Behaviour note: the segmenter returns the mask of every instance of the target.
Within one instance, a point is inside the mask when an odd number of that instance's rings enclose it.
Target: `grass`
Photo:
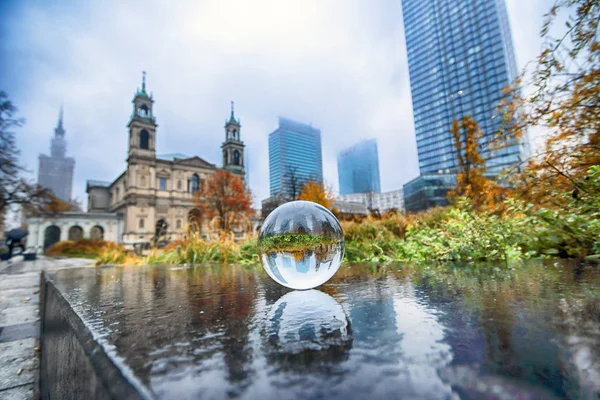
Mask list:
[[[369,217],[359,222],[346,221],[341,223],[344,234],[345,251],[344,262],[372,262],[385,263],[394,261],[418,263],[425,265],[435,262],[455,262],[475,264],[487,260],[498,266],[506,267],[510,261],[554,257],[583,257],[600,258],[600,197],[594,194],[600,192],[600,166],[590,180],[596,189],[593,196],[581,195],[574,200],[569,192],[564,194],[571,202],[566,208],[559,210],[541,208],[513,199],[506,200],[503,213],[492,210],[476,210],[463,199],[448,207],[434,209],[414,215],[387,214],[379,218]],[[123,264],[146,264],[259,263],[259,252],[283,251],[299,255],[308,249],[328,251],[327,245],[336,244],[337,240],[329,237],[304,234],[285,234],[262,238],[259,244],[255,238],[239,243],[223,234],[220,240],[205,241],[193,234],[187,239],[171,243],[163,250],[156,249],[141,257],[133,256],[118,245],[102,247],[98,259],[98,263]],[[75,246],[62,251],[63,254],[94,254]]]
[[[127,253],[127,250],[122,246],[118,244],[101,240],[82,239],[75,241],[62,241],[56,243],[46,250],[45,254],[48,256],[55,257],[59,256],[73,258],[83,258],[96,259],[106,252],[115,253]]]
[[[338,244],[338,240],[330,237],[305,234],[284,234],[280,235],[266,237],[260,240],[258,244],[258,250],[262,252],[288,252],[292,253],[297,252],[302,252],[307,250],[314,249],[322,245]]]

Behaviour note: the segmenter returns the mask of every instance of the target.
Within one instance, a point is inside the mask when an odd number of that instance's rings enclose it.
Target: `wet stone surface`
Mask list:
[[[294,292],[275,283],[260,266],[137,267],[59,270],[53,277],[56,285],[113,359],[145,385],[158,398],[196,399],[247,398],[272,399],[433,398],[482,398],[511,399],[594,398],[600,394],[600,269],[596,266],[548,262],[501,270],[490,265],[450,269],[368,264],[343,265],[329,282],[315,290]]]

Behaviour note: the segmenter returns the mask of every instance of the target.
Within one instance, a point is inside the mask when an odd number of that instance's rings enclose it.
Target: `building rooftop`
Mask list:
[[[93,187],[110,187],[110,186],[112,183],[113,182],[98,180],[87,180],[86,185],[88,188]]]
[[[166,153],[168,154],[157,155],[157,159],[167,160],[169,161],[173,161],[176,159],[186,159],[191,157],[181,153]]]
[[[308,134],[312,135],[316,135],[320,136],[321,131],[317,128],[313,127],[312,124],[308,124],[296,121],[283,117],[279,117],[279,125],[277,130],[286,130]]]

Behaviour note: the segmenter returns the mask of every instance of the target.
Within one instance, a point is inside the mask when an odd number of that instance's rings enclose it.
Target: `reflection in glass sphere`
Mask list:
[[[343,349],[350,349],[352,342],[350,323],[341,305],[329,295],[317,290],[310,290],[306,291],[292,291],[281,297],[271,308],[268,315],[266,330],[271,350],[279,354],[297,354],[308,351],[320,352],[328,350],[344,353]]]
[[[271,278],[282,285],[294,289],[309,289],[321,285],[330,279],[340,267],[344,252],[344,241],[343,234],[339,221],[330,211],[318,204],[307,201],[293,201],[280,206],[268,215],[259,233],[258,245],[261,256],[262,265]]]

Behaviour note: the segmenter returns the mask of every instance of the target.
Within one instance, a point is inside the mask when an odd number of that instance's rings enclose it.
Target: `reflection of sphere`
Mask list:
[[[349,347],[352,340],[349,321],[341,305],[330,296],[317,290],[297,291],[290,292],[283,296],[272,306],[268,316],[266,330],[270,344],[276,353],[295,354],[307,351],[317,351],[332,350]]]
[[[294,201],[282,205],[273,211],[266,219],[260,231],[258,243],[263,266],[268,274],[277,282],[287,287],[295,289],[309,289],[321,285],[331,278],[339,268],[344,254],[344,242],[343,233],[338,220],[330,211],[318,204],[306,201]]]

